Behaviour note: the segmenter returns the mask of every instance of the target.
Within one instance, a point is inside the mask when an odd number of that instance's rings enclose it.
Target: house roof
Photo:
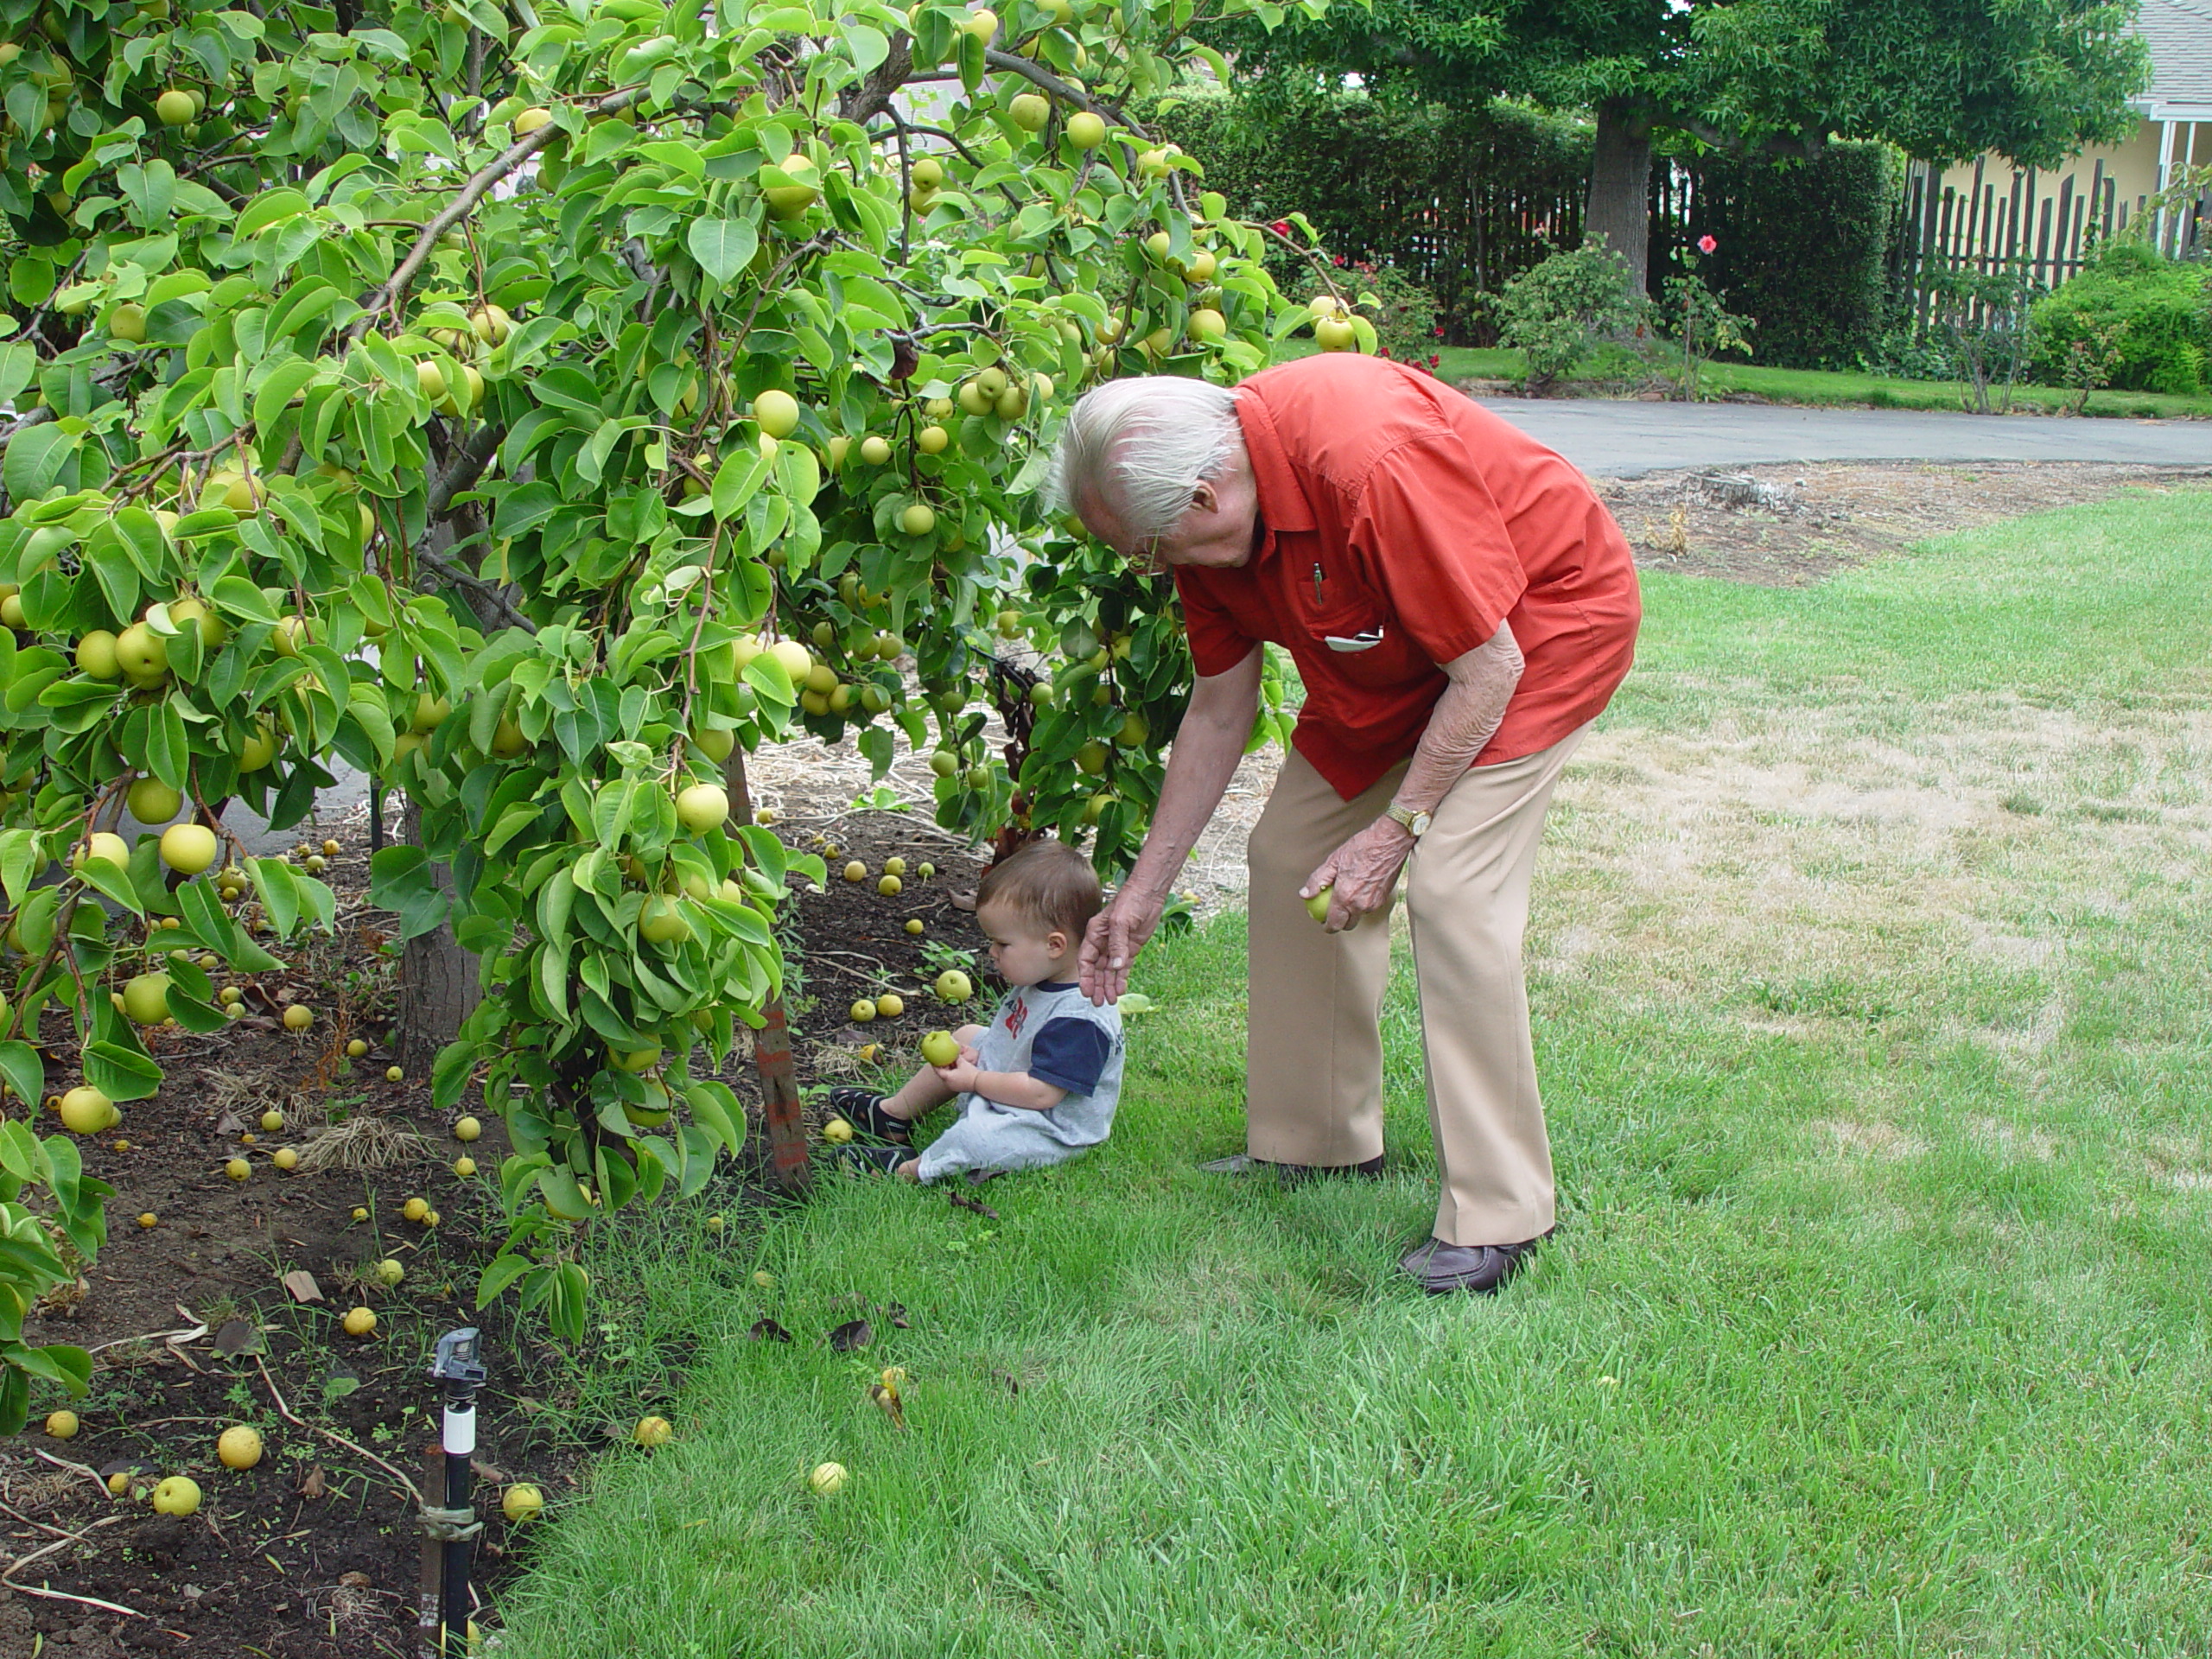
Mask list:
[[[2212,0],[2141,0],[2136,30],[2149,48],[2152,61],[2152,83],[2141,102],[2156,106],[2179,105],[2212,108]]]

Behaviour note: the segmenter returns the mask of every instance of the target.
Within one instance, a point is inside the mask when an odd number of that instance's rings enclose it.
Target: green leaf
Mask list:
[[[486,1307],[531,1268],[533,1264],[528,1257],[508,1251],[495,1256],[480,1275],[474,1305],[480,1309]]]
[[[88,1390],[92,1368],[91,1356],[84,1348],[58,1344],[35,1348],[19,1344],[5,1344],[0,1357],[29,1373],[64,1387],[73,1398],[81,1398]]]
[[[767,474],[768,462],[757,450],[747,447],[726,458],[716,471],[709,496],[716,518],[726,519],[738,513],[754,495]]]
[[[309,210],[311,205],[304,192],[288,187],[262,192],[241,212],[233,232],[239,241],[249,239],[267,227]]]
[[[97,1041],[86,1045],[83,1052],[86,1080],[117,1101],[146,1098],[156,1092],[164,1076],[159,1065],[143,1052],[111,1041]]]
[[[45,1084],[44,1067],[35,1050],[22,1040],[0,1041],[0,1077],[30,1109],[37,1110],[42,1103]]]
[[[291,399],[316,378],[321,370],[315,362],[296,359],[279,365],[270,374],[257,395],[253,408],[256,425],[264,435],[275,429]]]
[[[20,1121],[10,1119],[0,1123],[0,1165],[19,1182],[44,1181],[51,1173],[48,1155],[29,1129]],[[30,1097],[35,1103],[38,1097],[35,1094]]]
[[[759,249],[759,232],[750,219],[694,219],[686,234],[686,244],[703,271],[719,283],[727,283],[748,264]]]
[[[727,1085],[710,1080],[702,1080],[690,1084],[684,1092],[694,1120],[721,1141],[734,1158],[741,1154],[745,1140],[745,1116],[734,1092]]]
[[[290,935],[298,921],[300,899],[294,871],[283,860],[256,857],[246,860],[246,868],[271,927],[280,938]]]
[[[249,620],[274,625],[279,619],[278,614],[258,587],[239,576],[226,575],[218,579],[207,591],[209,598],[217,609]]]
[[[147,734],[147,763],[161,781],[181,791],[188,783],[189,753],[188,741],[176,700],[166,697],[150,707]]]
[[[399,916],[403,939],[411,939],[433,931],[448,918],[452,899],[439,885],[428,853],[420,847],[401,844],[383,848],[372,856],[371,903]]]
[[[142,915],[145,912],[143,902],[130,874],[104,860],[88,860],[77,874],[90,886],[131,912]]]
[[[74,488],[81,435],[51,422],[18,430],[6,446],[4,461],[0,461],[0,484],[12,501],[22,502],[41,496],[58,483]]]

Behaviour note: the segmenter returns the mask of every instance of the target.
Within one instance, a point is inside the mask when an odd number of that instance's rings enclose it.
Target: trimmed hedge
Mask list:
[[[1222,192],[1236,213],[1267,219],[1304,212],[1333,255],[1397,270],[1435,295],[1453,342],[1491,345],[1496,321],[1481,300],[1558,250],[1579,247],[1593,143],[1590,124],[1501,99],[1472,109],[1405,105],[1359,92],[1287,93],[1273,88],[1240,93],[1204,92],[1158,100],[1144,118],[1205,165],[1206,187]],[[1807,162],[1784,162],[1713,155],[1678,159],[1688,185],[1656,156],[1649,283],[1655,296],[1675,269],[1675,252],[1710,232],[1721,246],[1700,269],[1731,310],[1755,319],[1758,361],[1789,367],[1852,368],[1878,350],[1889,310],[1888,266],[1903,202],[1904,157],[1880,143],[1834,143]],[[1300,285],[1290,261],[1270,260],[1287,289]]]
[[[2036,301],[2031,310],[2033,372],[2046,384],[2063,384],[2071,350],[2077,341],[2113,354],[2108,384],[2115,388],[2189,395],[2202,391],[2212,372],[2212,267],[2201,262],[2173,262],[2144,243],[2130,239],[2107,243],[2088,270]]]
[[[1351,262],[1393,267],[1436,296],[1450,339],[1489,344],[1491,327],[1475,302],[1560,247],[1578,245],[1592,143],[1589,125],[1502,100],[1472,110],[1400,105],[1355,92],[1278,98],[1209,92],[1163,100],[1145,113],[1148,122],[1204,164],[1206,188],[1220,191],[1239,214],[1268,220],[1302,212],[1322,235],[1326,250]],[[1287,265],[1273,261],[1280,278],[1296,283]]]
[[[1884,143],[1830,143],[1808,161],[1784,162],[1713,155],[1678,162],[1691,175],[1686,215],[1676,223],[1655,215],[1649,269],[1655,293],[1679,250],[1709,232],[1719,244],[1714,255],[1700,259],[1701,272],[1730,309],[1756,319],[1755,361],[1773,366],[1850,370],[1878,350],[1890,309],[1889,255],[1899,229],[1906,162],[1901,153]]]

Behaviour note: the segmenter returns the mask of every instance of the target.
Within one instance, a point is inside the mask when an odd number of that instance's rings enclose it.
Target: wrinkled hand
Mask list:
[[[975,1090],[981,1075],[979,1050],[973,1046],[963,1045],[956,1064],[932,1068],[947,1088],[957,1094],[964,1094]]]
[[[1415,842],[1411,832],[1391,818],[1382,818],[1342,844],[1309,878],[1300,890],[1300,898],[1308,898],[1333,885],[1325,929],[1333,934],[1353,926],[1365,915],[1387,909],[1399,873]]]
[[[1137,955],[1159,925],[1164,910],[1162,903],[1126,888],[1117,893],[1110,904],[1090,920],[1079,954],[1079,985],[1084,995],[1096,1006],[1116,1001],[1127,991],[1129,973]]]

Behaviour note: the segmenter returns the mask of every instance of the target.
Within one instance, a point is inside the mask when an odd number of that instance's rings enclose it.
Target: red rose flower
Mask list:
[[[1696,245],[1700,252],[1709,255],[1717,250],[1717,239],[1709,233],[1700,238]]]

